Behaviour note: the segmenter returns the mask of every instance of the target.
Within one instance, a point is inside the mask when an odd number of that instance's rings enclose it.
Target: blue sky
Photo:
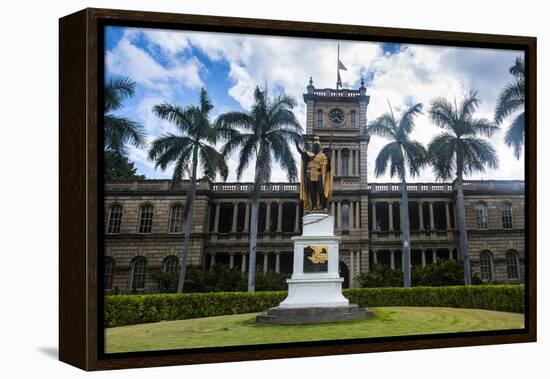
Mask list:
[[[284,92],[295,97],[299,103],[295,112],[301,124],[305,126],[305,107],[302,98],[311,75],[316,87],[335,87],[337,46],[340,42],[340,58],[349,70],[340,72],[344,87],[357,88],[363,77],[371,99],[366,118],[372,119],[387,111],[388,99],[396,111],[417,102],[422,102],[426,108],[435,96],[459,99],[470,90],[477,89],[482,100],[477,116],[491,118],[498,93],[503,86],[512,79],[507,70],[521,52],[489,49],[442,47],[366,42],[322,40],[314,39],[130,28],[122,27],[107,27],[105,43],[106,77],[121,75],[128,76],[136,82],[136,95],[125,101],[124,106],[118,113],[142,124],[150,141],[166,132],[177,132],[173,126],[155,117],[151,112],[152,106],[164,102],[183,105],[196,104],[201,86],[206,88],[215,106],[212,118],[226,111],[248,109],[252,102],[252,92],[256,85],[266,86],[273,95]],[[517,162],[502,141],[503,131],[490,138],[499,155],[501,169],[475,175],[470,179],[523,179],[523,158]],[[129,147],[129,157],[134,161],[139,172],[150,178],[171,178],[171,169],[164,172],[154,169],[154,164],[146,159],[147,147],[140,149]],[[439,129],[431,124],[425,113],[418,118],[413,137],[426,145]],[[379,137],[372,137],[368,153],[369,181],[396,181],[387,175],[374,179],[372,167],[376,155],[387,141]],[[433,174],[428,168],[412,181],[435,181]],[[276,166],[271,177],[273,181],[286,181],[284,173]],[[229,158],[230,174],[229,180],[235,180],[234,172],[237,162],[235,156]],[[252,166],[244,173],[243,182],[253,179]]]

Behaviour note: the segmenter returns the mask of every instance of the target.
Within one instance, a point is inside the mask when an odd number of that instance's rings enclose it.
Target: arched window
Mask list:
[[[346,150],[342,150],[341,154],[342,162],[342,172],[341,176],[349,176],[349,150],[345,149]]]
[[[141,206],[139,214],[138,233],[151,233],[153,216],[153,206],[149,204],[148,204]]]
[[[509,202],[504,202],[503,204],[502,202],[500,209],[501,209],[502,227],[505,229],[512,229],[513,227],[513,219],[512,206]]]
[[[351,111],[350,116],[350,127],[352,128],[356,128],[356,113],[355,111]]]
[[[114,268],[115,260],[111,257],[105,257],[104,262],[104,289],[109,291],[112,287]]]
[[[131,289],[136,290],[145,289],[146,271],[147,260],[144,257],[137,257],[133,261],[131,273]]]
[[[122,206],[118,204],[115,204],[109,207],[107,225],[107,234],[116,234],[120,233],[120,229],[122,216]]]
[[[173,274],[177,272],[178,270],[178,265],[179,261],[177,257],[175,256],[169,256],[164,259],[163,264],[163,270],[164,272]]]
[[[349,227],[349,204],[347,203],[343,203],[342,206],[342,229],[348,229]]]
[[[493,258],[492,254],[488,251],[482,251],[480,254],[480,265],[481,279],[485,281],[492,281],[494,276],[493,273],[494,272],[493,267]]]
[[[506,261],[508,278],[511,279],[519,279],[519,267],[518,261],[519,261],[517,252],[513,250],[510,250],[506,252]]]
[[[486,204],[482,202],[479,202],[474,205],[476,218],[477,228],[480,229],[488,229],[488,213]]]
[[[323,126],[323,112],[322,110],[318,110],[317,113],[317,128],[322,128]]]
[[[169,233],[183,233],[184,213],[184,208],[181,204],[177,204],[171,207],[170,215]]]

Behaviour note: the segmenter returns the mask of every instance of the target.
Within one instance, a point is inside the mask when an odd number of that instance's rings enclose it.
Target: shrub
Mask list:
[[[216,264],[209,270],[194,268],[188,268],[186,274],[186,278],[184,286],[184,292],[190,292],[194,293],[201,292],[222,292],[247,291],[247,279],[248,273],[235,269],[231,269],[224,265]],[[256,271],[256,291],[267,291],[286,290],[287,286],[286,281],[291,274],[268,272],[264,274],[262,271]]]
[[[162,271],[156,271],[149,275],[157,284],[158,292],[165,293],[173,293],[177,291],[178,282],[179,278],[178,273],[169,273]]]
[[[464,284],[464,270],[462,261],[450,260],[440,260],[423,268],[421,267],[413,267],[411,271],[411,286],[441,286],[460,285]],[[392,269],[387,266],[378,266],[366,273],[360,273],[357,278],[360,287],[372,288],[373,287],[403,287],[403,272],[399,269]],[[472,277],[472,284],[482,284],[481,280],[475,273]]]
[[[111,327],[144,323],[245,313],[260,312],[278,305],[286,296],[286,291],[265,291],[252,293],[244,292],[228,292],[138,295],[116,295],[106,296],[104,304],[105,316],[104,323],[105,327]],[[350,301],[364,307],[397,306],[423,306],[469,308],[485,309],[520,313],[524,311],[524,285],[480,285],[478,286],[455,286],[396,288],[366,288],[346,289],[342,292]]]

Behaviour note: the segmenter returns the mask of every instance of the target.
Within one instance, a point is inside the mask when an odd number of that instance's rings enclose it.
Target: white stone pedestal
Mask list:
[[[311,213],[303,216],[303,235],[291,238],[294,242],[294,265],[292,278],[287,280],[289,286],[287,299],[280,303],[279,308],[337,307],[348,306],[349,302],[342,294],[342,283],[344,279],[339,277],[339,247],[340,237],[334,235],[334,217],[324,213]],[[304,250],[312,246],[319,250],[324,248],[328,255],[328,262],[321,264],[305,263],[307,267],[304,267]]]

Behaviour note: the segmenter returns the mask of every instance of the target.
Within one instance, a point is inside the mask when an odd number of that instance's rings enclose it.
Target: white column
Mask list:
[[[360,176],[360,150],[356,150],[356,176]]]
[[[355,228],[354,223],[355,219],[354,218],[354,202],[350,201],[348,205],[349,209],[349,229],[351,229]]]
[[[245,211],[244,228],[244,232],[248,232],[249,231],[250,215],[250,204],[248,201],[246,204]]]
[[[219,229],[218,230],[219,224],[220,204],[220,203],[216,203],[215,208],[215,212],[214,227],[213,232],[217,233]]]
[[[446,224],[447,228],[445,229],[450,230],[451,228],[450,217],[449,202],[445,202],[446,220]]]
[[[216,254],[215,253],[211,253],[210,269],[212,269],[213,265],[214,267],[215,262],[215,258]]]
[[[356,208],[355,217],[356,215],[356,221],[355,226],[356,228],[360,228],[360,201],[356,201],[358,202],[355,202]]]
[[[432,251],[432,259],[433,263],[436,263],[437,261],[437,256],[436,251],[434,248]]]
[[[299,202],[297,202],[295,208],[295,223],[294,230],[295,232],[299,232],[299,228],[300,216],[299,218],[300,212],[300,206]]]
[[[338,160],[337,164],[338,166],[337,171],[337,175],[340,176],[342,175],[342,158],[341,149],[338,149],[337,152]]]
[[[278,273],[280,272],[280,257],[281,253],[280,252],[276,252],[275,254],[276,259],[275,264],[275,272]]]
[[[350,251],[350,287],[352,283],[353,283],[355,275],[355,268],[354,255],[355,255],[354,251]]]
[[[422,266],[423,268],[426,267],[426,257],[425,250],[423,250],[421,251],[422,257]]]
[[[431,231],[435,230],[434,220],[434,216],[433,203],[432,201],[429,202],[429,206],[430,224],[430,229]]]
[[[419,228],[420,230],[424,230],[424,226],[423,209],[423,202],[418,202],[419,216]]]
[[[271,204],[270,202],[266,202],[266,213],[265,230],[266,232],[270,232],[271,211]]]
[[[390,266],[392,270],[395,269],[395,253],[394,251],[390,251]]]
[[[278,216],[277,225],[277,232],[282,232],[282,220],[283,206],[282,202],[279,202],[278,205],[278,211],[277,218]]]
[[[389,226],[389,231],[393,231],[394,230],[393,219],[393,204],[392,202],[388,202]]]
[[[341,228],[342,218],[342,212],[341,201],[338,201],[337,204],[337,228]]]
[[[335,216],[335,202],[333,201],[331,201],[331,214],[334,218]]]
[[[375,232],[377,229],[376,210],[376,202],[373,202],[372,205],[372,228]]]
[[[231,270],[234,266],[234,253],[232,252],[230,253],[229,254],[229,267]]]
[[[238,209],[238,204],[239,203],[235,202],[233,208],[232,229],[231,227],[231,231],[233,232],[235,232],[237,231],[237,227]]]
[[[247,257],[246,253],[241,253],[241,272],[245,272],[246,270],[246,265]]]
[[[373,264],[376,265],[378,264],[378,252],[377,250],[373,250]]]
[[[448,255],[448,259],[451,260],[453,259],[453,254],[452,249],[449,248],[448,251],[449,251]]]
[[[268,270],[268,254],[266,251],[263,256],[263,273],[266,273]]]

